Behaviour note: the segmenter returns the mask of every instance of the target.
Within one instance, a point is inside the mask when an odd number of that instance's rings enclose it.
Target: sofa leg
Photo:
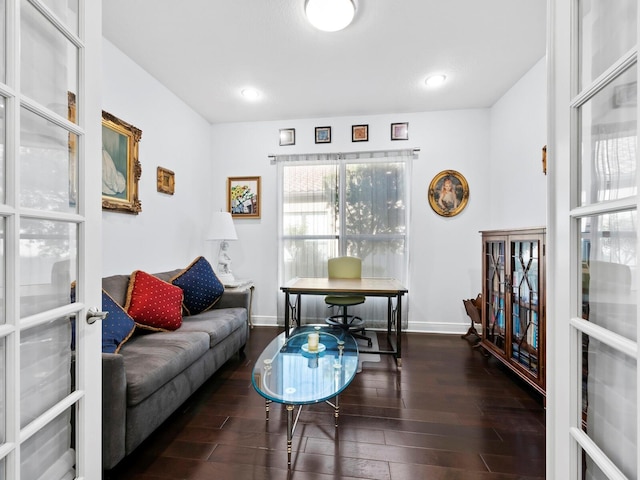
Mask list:
[[[246,344],[245,344],[241,346],[238,352],[238,357],[241,359],[245,358],[245,356],[246,356],[244,351],[246,346]]]

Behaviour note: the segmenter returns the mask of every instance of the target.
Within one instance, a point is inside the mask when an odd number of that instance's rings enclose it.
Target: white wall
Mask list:
[[[491,214],[487,228],[514,228],[546,225],[546,182],[547,178],[542,169],[542,148],[546,143],[546,58],[542,57],[491,109],[491,157],[489,183],[490,188]]]
[[[152,272],[185,266],[198,255],[215,258],[218,246],[204,241],[210,212],[226,209],[226,179],[230,176],[262,176],[262,218],[235,220],[239,240],[229,243],[235,277],[255,280],[254,321],[259,324],[276,324],[277,300],[276,166],[271,165],[267,155],[278,154],[420,148],[419,158],[414,161],[411,189],[410,268],[408,307],[410,330],[464,333],[469,323],[461,299],[474,297],[481,291],[481,247],[479,230],[545,224],[546,177],[541,172],[540,149],[545,143],[545,67],[542,59],[491,109],[481,109],[354,117],[340,117],[210,125],[108,42],[104,42],[104,109],[143,130],[140,153],[143,172],[139,188],[143,211],[139,216],[108,212],[103,212],[104,275],[142,269]],[[439,217],[429,206],[427,192],[431,178],[444,169],[458,170],[468,181],[471,195],[466,209],[454,218]],[[159,165],[176,172],[176,195],[157,194],[155,169]],[[390,122],[409,122],[409,141],[390,141]],[[314,144],[314,126],[332,126],[332,144]],[[296,128],[296,146],[279,147],[278,138],[279,128]],[[369,124],[369,142],[351,143],[352,124]]]
[[[155,272],[187,266],[196,256],[206,254],[204,236],[211,210],[211,190],[216,184],[211,181],[212,169],[210,160],[209,123],[191,109],[108,41],[103,39],[103,109],[142,130],[139,154],[142,170],[139,186],[139,197],[142,203],[142,213],[135,215],[103,210],[103,276],[119,273],[129,273],[136,269]],[[175,194],[171,196],[156,191],[157,182],[156,169],[159,165],[175,172]]]
[[[489,109],[355,117],[340,117],[271,122],[224,124],[211,126],[214,169],[219,177],[213,202],[214,206],[225,207],[225,184],[227,176],[262,176],[262,218],[258,220],[235,220],[239,240],[231,244],[230,252],[236,277],[251,278],[256,281],[254,319],[256,323],[275,324],[278,296],[277,272],[276,187],[276,167],[270,164],[268,154],[323,152],[340,152],[408,148],[420,148],[419,158],[414,161],[412,179],[410,241],[409,319],[410,328],[428,331],[461,331],[467,324],[461,299],[476,296],[480,288],[480,244],[477,232],[487,224],[486,215],[489,193],[483,186],[487,181],[487,166],[489,162]],[[436,174],[445,169],[454,169],[463,174],[470,185],[470,199],[467,208],[455,218],[439,217],[429,206],[427,193],[430,181]],[[409,141],[390,141],[390,123],[409,121]],[[351,143],[351,124],[369,123],[369,142]],[[314,126],[332,126],[332,144],[314,144]],[[296,128],[296,145],[284,147],[278,145],[279,128]]]

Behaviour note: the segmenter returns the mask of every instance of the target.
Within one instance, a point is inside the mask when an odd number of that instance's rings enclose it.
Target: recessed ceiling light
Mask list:
[[[307,18],[312,25],[322,31],[333,32],[341,30],[348,26],[354,18],[356,7],[353,0],[306,0],[305,11]]]
[[[245,99],[250,100],[257,100],[260,95],[259,91],[254,88],[245,88],[241,90],[241,94]]]
[[[443,74],[436,74],[438,75],[433,75],[429,77],[425,80],[426,85],[430,87],[436,87],[441,85],[445,82],[446,78],[447,77]]]

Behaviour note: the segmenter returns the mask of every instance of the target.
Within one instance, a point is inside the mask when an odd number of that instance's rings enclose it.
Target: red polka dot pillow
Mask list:
[[[130,277],[125,308],[127,312],[134,320],[139,327],[146,329],[160,331],[177,330],[182,324],[182,309],[183,293],[182,289],[145,272],[137,270],[132,273]]]

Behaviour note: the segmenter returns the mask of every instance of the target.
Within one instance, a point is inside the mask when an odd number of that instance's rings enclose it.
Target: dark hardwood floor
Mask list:
[[[392,356],[383,355],[380,363],[367,363],[340,398],[340,427],[333,427],[333,411],[326,403],[305,407],[295,433],[291,471],[287,470],[286,439],[286,417],[282,405],[272,404],[269,423],[265,422],[264,399],[256,393],[251,384],[251,373],[254,362],[264,347],[282,329],[255,327],[243,357],[232,359],[150,438],[104,477],[111,480],[222,479],[278,479],[317,480],[340,479],[409,480],[539,480],[545,478],[545,415],[543,398],[516,378],[495,359],[485,357],[459,336],[410,333],[403,336],[403,369],[397,370]]]

